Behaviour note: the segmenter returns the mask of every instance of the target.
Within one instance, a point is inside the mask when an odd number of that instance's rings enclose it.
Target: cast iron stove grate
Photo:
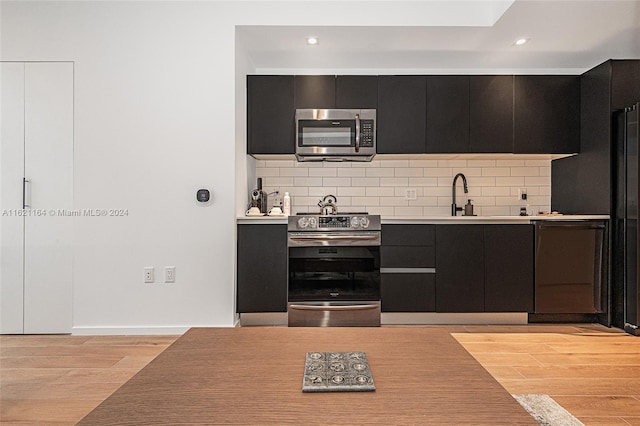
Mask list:
[[[375,386],[365,352],[307,352],[306,356],[302,392],[360,391],[375,391]]]

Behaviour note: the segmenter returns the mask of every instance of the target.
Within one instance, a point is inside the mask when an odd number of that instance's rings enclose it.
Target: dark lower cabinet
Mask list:
[[[385,224],[382,228],[381,267],[381,308],[383,312],[435,312],[435,225]]]
[[[435,274],[419,273],[381,273],[381,308],[382,312],[431,312],[435,311]]]
[[[534,290],[534,246],[533,225],[484,225],[484,305],[485,312],[533,312]]]
[[[290,75],[248,75],[247,80],[247,150],[248,154],[293,154],[295,150],[295,138],[294,77]]]
[[[386,153],[425,153],[426,111],[426,76],[378,76],[377,137],[377,152],[381,154]]]
[[[239,224],[237,228],[237,313],[265,312],[287,312],[287,224]]]
[[[436,230],[436,312],[484,312],[484,225],[437,225]]]
[[[517,225],[438,225],[436,231],[436,312],[533,312],[534,290],[534,250],[533,225],[527,224]]]

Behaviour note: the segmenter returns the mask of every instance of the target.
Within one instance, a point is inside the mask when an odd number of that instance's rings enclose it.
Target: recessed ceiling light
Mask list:
[[[527,38],[520,38],[515,41],[515,45],[519,46],[523,45],[527,43],[529,39]]]
[[[319,39],[317,37],[313,36],[308,36],[310,37],[306,37],[306,41],[308,45],[316,45],[319,43]]]

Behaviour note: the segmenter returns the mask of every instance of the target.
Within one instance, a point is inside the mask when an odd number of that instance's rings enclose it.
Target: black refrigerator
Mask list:
[[[640,102],[614,114],[614,125],[616,146],[615,167],[616,173],[614,197],[615,212],[614,217],[614,239],[612,303],[612,321],[614,325],[619,327],[631,334],[640,335],[640,288],[638,284],[638,277],[640,236],[638,230],[639,172],[640,171],[638,154],[639,150],[638,120],[640,109]]]

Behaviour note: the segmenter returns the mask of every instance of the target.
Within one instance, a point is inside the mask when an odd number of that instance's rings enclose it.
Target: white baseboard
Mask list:
[[[117,327],[95,326],[92,327],[89,326],[85,327],[72,327],[72,335],[87,336],[125,335],[182,335],[191,327],[187,326],[142,326],[144,327],[130,326]]]

